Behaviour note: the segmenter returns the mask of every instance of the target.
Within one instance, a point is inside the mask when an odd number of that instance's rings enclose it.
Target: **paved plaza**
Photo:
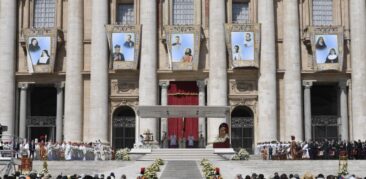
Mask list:
[[[248,161],[212,161],[213,165],[220,168],[223,178],[230,179],[234,178],[236,174],[241,174],[244,176],[248,174],[250,175],[255,172],[256,174],[262,173],[267,178],[273,175],[274,172],[290,174],[296,174],[302,175],[308,171],[315,175],[321,173],[325,175],[333,174],[337,174],[338,170],[338,160],[296,161],[272,161],[250,160]],[[129,178],[136,178],[139,172],[141,167],[146,167],[152,163],[152,161],[48,161],[48,168],[52,176],[57,176],[58,174],[69,175],[77,173],[78,174],[99,174],[103,173],[107,176],[113,171],[118,179],[123,173]],[[200,170],[199,161],[167,161],[165,166],[161,167],[160,178],[177,178],[186,176],[186,178],[200,178],[199,175]],[[349,163],[349,173],[364,177],[366,176],[366,160],[351,160]],[[42,167],[42,162],[36,160],[33,165],[35,170],[41,171]],[[177,177],[171,177],[175,175]]]

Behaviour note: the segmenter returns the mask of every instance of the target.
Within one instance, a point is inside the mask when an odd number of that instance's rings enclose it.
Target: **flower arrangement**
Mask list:
[[[250,156],[250,155],[245,149],[241,148],[232,158],[232,160],[248,160]]]
[[[209,161],[210,160],[204,159],[200,162],[200,163],[203,168],[202,170],[204,175],[206,178],[207,179],[213,178],[215,176],[218,178],[222,179],[222,177],[220,175],[219,168],[214,167]]]
[[[130,149],[126,148],[122,149],[117,150],[116,155],[115,153],[116,160],[120,160],[129,161],[130,159],[129,154],[128,154],[130,151]]]
[[[153,179],[157,178],[157,172],[161,171],[160,170],[160,165],[164,165],[164,161],[161,159],[159,158],[155,160],[153,164],[151,164],[148,168],[144,169],[143,176],[148,179]]]

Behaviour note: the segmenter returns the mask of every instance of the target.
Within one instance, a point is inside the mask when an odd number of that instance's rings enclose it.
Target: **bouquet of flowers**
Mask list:
[[[250,155],[249,154],[245,149],[241,148],[232,158],[232,160],[248,160]]]
[[[215,175],[216,173],[216,167],[213,166],[207,159],[203,159],[201,162],[201,166],[203,167],[203,173],[206,178],[210,178],[210,177]]]
[[[130,149],[126,148],[122,149],[117,150],[116,155],[115,153],[116,160],[122,160],[126,161],[130,160],[129,154],[128,154],[130,151]]]

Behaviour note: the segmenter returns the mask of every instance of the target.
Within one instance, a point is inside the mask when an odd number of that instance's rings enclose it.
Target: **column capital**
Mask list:
[[[199,89],[200,90],[204,90],[206,85],[207,85],[207,81],[205,80],[197,80],[196,83],[197,81],[197,85]]]
[[[161,86],[163,88],[168,88],[170,84],[170,81],[166,80],[162,80],[160,81],[159,82],[159,86]]]
[[[61,81],[63,82],[58,82],[54,84],[55,88],[60,89],[64,88],[65,86],[65,82]]]
[[[19,82],[18,84],[18,88],[22,89],[23,90],[27,90],[29,86],[29,83],[25,82]]]
[[[313,84],[313,81],[311,80],[303,80],[303,84],[302,85],[306,88],[311,88]]]

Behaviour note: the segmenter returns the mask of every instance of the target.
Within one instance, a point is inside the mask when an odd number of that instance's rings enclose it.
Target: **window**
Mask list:
[[[332,25],[333,19],[333,0],[313,0],[312,7],[312,17],[313,25],[317,26],[324,25]]]
[[[173,0],[173,25],[190,25],[194,24],[194,0]]]
[[[116,19],[117,23],[122,24],[134,24],[135,22],[134,9],[134,5],[132,4],[118,4],[117,9],[117,17]]]
[[[34,13],[33,26],[37,28],[48,27],[54,27],[55,25],[56,7],[55,0],[35,0],[34,7]]]
[[[245,23],[249,21],[249,4],[247,3],[233,3],[232,12],[232,22],[235,23]]]

